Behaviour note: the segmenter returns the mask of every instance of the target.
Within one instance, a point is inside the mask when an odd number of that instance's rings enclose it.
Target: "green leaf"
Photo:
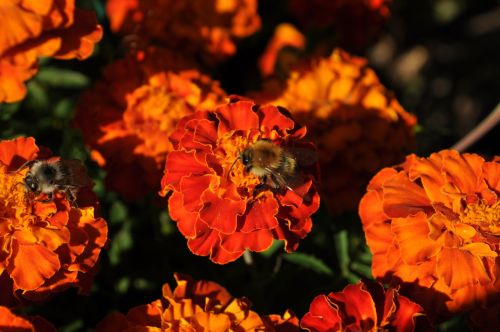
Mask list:
[[[126,205],[122,202],[118,200],[115,200],[112,204],[110,210],[110,221],[112,224],[119,223],[123,222],[123,221],[128,215],[128,211]]]
[[[284,241],[276,240],[275,240],[269,248],[265,251],[260,253],[263,257],[268,258],[272,256],[276,251],[283,247],[283,245]]]
[[[37,81],[48,85],[54,87],[66,88],[77,89],[83,88],[88,86],[90,82],[89,78],[83,74],[79,72],[61,68],[53,67],[44,67],[46,68],[41,68],[35,79]]]
[[[343,275],[349,271],[349,265],[350,261],[349,252],[349,244],[348,233],[346,230],[342,230],[334,235],[334,241],[336,249],[340,269]]]
[[[287,254],[282,257],[288,261],[308,269],[315,271],[316,273],[328,275],[330,276],[333,275],[333,271],[321,260],[315,256],[303,253],[295,252],[296,253]]]
[[[43,110],[48,109],[50,102],[46,91],[44,87],[40,83],[35,80],[32,80],[27,84],[28,94],[26,101],[27,104],[34,109],[39,110]]]
[[[351,264],[351,269],[355,272],[366,278],[372,278],[372,274],[371,267],[368,265],[367,265],[353,261]]]
[[[159,215],[160,227],[160,231],[162,235],[167,236],[173,234],[176,230],[175,224],[171,219],[167,211],[161,211]]]

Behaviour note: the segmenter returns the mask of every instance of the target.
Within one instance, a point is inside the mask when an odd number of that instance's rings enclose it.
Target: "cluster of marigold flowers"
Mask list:
[[[391,92],[383,86],[365,59],[336,48],[329,56],[297,57],[280,53],[287,46],[304,50],[307,38],[292,25],[279,25],[259,63],[265,82],[263,90],[235,97],[207,74],[207,68],[236,54],[237,40],[254,34],[261,26],[255,0],[180,1],[108,0],[106,9],[113,32],[122,35],[131,52],[106,66],[100,79],[81,97],[73,124],[80,129],[94,161],[107,172],[106,187],[135,202],[149,193],[158,193],[168,201],[169,213],[193,254],[206,256],[215,263],[225,264],[240,258],[246,251],[263,252],[276,240],[283,240],[286,252],[294,252],[313,227],[312,215],[318,210],[321,198],[332,215],[358,209],[368,245],[373,254],[372,273],[377,280],[390,286],[386,289],[378,282],[361,282],[338,292],[317,296],[300,322],[290,310],[281,315],[261,315],[253,311],[249,299],[235,297],[215,282],[197,281],[179,274],[175,275],[178,284],[174,291],[165,283],[159,300],[132,309],[126,314],[112,313],[97,326],[97,331],[122,331],[143,329],[172,331],[283,330],[335,331],[354,330],[430,331],[431,325],[456,314],[470,313],[471,325],[482,331],[499,324],[500,310],[500,227],[500,159],[443,150],[424,159],[408,153],[413,149],[416,118],[404,110]],[[31,199],[24,183],[29,168],[21,167],[26,161],[51,158],[50,152],[37,146],[32,137],[0,142],[0,325],[30,330],[54,329],[40,317],[20,317],[9,309],[26,301],[39,301],[72,286],[84,293],[90,290],[100,252],[107,242],[107,223],[99,217],[98,202],[90,193],[75,206],[60,192],[49,203]],[[25,82],[36,74],[39,57],[86,59],[103,31],[92,13],[76,8],[71,0],[10,1],[0,7],[11,28],[0,39],[0,103],[21,100],[26,93]],[[333,26],[346,34],[344,16],[356,18],[376,28],[389,16],[388,1],[296,1],[291,1],[291,10],[305,30],[312,25]],[[318,157],[298,166],[293,183],[287,183],[268,170],[265,176],[259,176],[244,162],[242,155],[258,142],[268,142],[287,154],[297,149]],[[352,42],[351,49],[361,47],[369,37],[359,25]],[[284,68],[284,78],[277,74],[277,68]],[[311,11],[336,14],[324,17]]]

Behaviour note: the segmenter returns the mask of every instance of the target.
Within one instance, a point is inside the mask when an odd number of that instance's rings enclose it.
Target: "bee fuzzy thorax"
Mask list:
[[[45,201],[51,201],[55,192],[62,192],[66,194],[67,199],[73,203],[76,199],[76,194],[81,187],[89,186],[93,183],[88,176],[85,168],[81,162],[77,160],[65,160],[60,159],[56,160],[35,160],[27,162],[24,167],[30,167],[24,179],[24,183],[26,190],[36,194],[45,194],[49,197]]]
[[[293,155],[284,148],[268,140],[259,140],[246,148],[240,155],[240,161],[244,166],[246,171],[256,176],[261,179],[261,184],[265,184],[272,189],[278,189],[289,188],[287,182],[291,179],[296,177],[296,161]]]

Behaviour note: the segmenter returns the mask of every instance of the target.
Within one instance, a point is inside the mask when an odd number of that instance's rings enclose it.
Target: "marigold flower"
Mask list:
[[[241,152],[258,141],[266,139],[283,148],[311,149],[310,145],[299,141],[306,135],[305,127],[299,127],[285,111],[271,105],[261,106],[247,100],[240,100],[235,96],[229,103],[218,106],[213,112],[199,111],[192,115],[183,118],[170,138],[175,150],[169,153],[165,165],[165,173],[161,183],[163,196],[172,193],[168,200],[170,214],[181,232],[188,240],[188,247],[195,254],[205,256],[209,255],[213,262],[224,264],[239,258],[246,249],[261,252],[270,247],[274,239],[285,240],[285,249],[290,252],[296,250],[299,241],[308,234],[312,226],[311,215],[319,208],[319,196],[313,182],[317,164],[303,168],[299,180],[294,186],[293,190],[275,191],[264,188],[260,190],[262,180],[247,170],[239,160]]]
[[[410,154],[401,166],[381,170],[371,181],[360,203],[359,212],[363,225],[367,242],[373,254],[372,272],[375,277],[386,282],[403,283],[402,291],[427,309],[428,313],[435,312],[439,315],[449,315],[473,309],[497,307],[496,312],[499,318],[500,283],[499,239],[500,205],[500,164],[499,159],[489,162],[475,154],[463,154],[450,150],[444,150],[422,159]]]
[[[75,0],[11,0],[0,3],[0,15],[2,22],[0,29],[0,102],[13,102],[23,99],[26,93],[24,82],[34,76],[37,71],[39,57],[51,57],[59,59],[71,59],[76,58],[82,60],[90,56],[94,46],[102,37],[102,28],[97,23],[95,15],[89,11],[75,8]]]
[[[274,85],[275,92],[269,89],[256,98],[287,108],[300,123],[308,127],[310,139],[317,145],[322,172],[322,193],[328,207],[333,214],[356,208],[369,180],[380,168],[401,162],[407,152],[414,144],[413,130],[416,123],[415,117],[406,112],[391,93],[381,84],[373,70],[367,67],[365,59],[353,56],[337,48],[329,58],[314,59],[291,72],[285,87],[281,90]]]
[[[106,12],[110,20],[112,31],[125,35],[135,35],[138,39],[152,41],[165,47],[174,49],[184,54],[196,54],[200,53],[212,60],[220,60],[232,55],[236,52],[235,40],[251,35],[260,28],[260,18],[257,12],[257,0],[212,0],[208,1],[170,0],[163,1],[149,0],[107,0]]]
[[[288,310],[281,319],[278,315],[262,316],[251,310],[251,302],[245,298],[235,298],[224,288],[215,282],[207,281],[196,281],[185,275],[174,274],[177,283],[177,287],[172,291],[168,284],[164,284],[162,292],[162,298],[148,304],[130,309],[126,315],[115,313],[109,315],[96,327],[96,332],[109,332],[146,330],[151,331],[210,331],[216,332],[221,331],[298,331],[298,319]]]
[[[151,49],[137,57],[130,55],[107,66],[104,70],[104,77],[84,94],[77,108],[74,124],[81,129],[86,143],[92,150],[91,157],[107,171],[106,182],[108,188],[118,192],[126,199],[132,201],[143,198],[148,192],[158,192],[166,155],[173,148],[168,138],[182,117],[194,113],[195,109],[204,109],[213,107],[224,100],[225,94],[216,82],[197,71],[192,63],[171,52],[157,49]],[[140,181],[130,181],[130,179],[143,179]]]
[[[396,289],[390,288],[385,291],[381,284],[374,282],[359,282],[359,284],[346,286],[343,291],[326,295],[319,295],[312,301],[309,311],[302,318],[300,324],[302,328],[312,332],[357,331],[365,332],[374,331],[396,331],[400,332],[425,331],[431,331],[430,325],[423,313],[422,307],[405,297],[400,295]]]
[[[36,201],[24,187],[24,181],[28,168],[19,169],[23,162],[43,157],[33,138],[20,138],[10,141],[0,141],[0,214],[1,218],[0,237],[0,286],[2,293],[0,300],[2,304],[11,305],[18,299],[40,300],[55,292],[74,286],[78,287],[81,292],[89,292],[99,254],[107,239],[107,225],[105,221],[94,214],[98,203],[94,200],[86,201],[78,200],[79,208],[71,207],[64,194],[55,192],[53,201],[49,202]]]
[[[27,318],[15,315],[10,309],[6,307],[0,306],[0,331],[25,332],[55,332],[56,330],[54,326],[43,318],[39,316],[27,317]]]
[[[304,27],[309,27],[321,28],[334,27],[338,39],[336,44],[353,51],[360,50],[366,47],[380,32],[384,22],[390,17],[390,10],[389,6],[393,0],[292,0],[290,3],[290,11]]]

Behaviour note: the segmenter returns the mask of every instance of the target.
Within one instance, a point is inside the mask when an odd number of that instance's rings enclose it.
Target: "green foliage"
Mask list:
[[[327,264],[320,259],[312,255],[299,252],[295,252],[290,254],[284,255],[284,259],[297,265],[320,274],[324,274],[329,276],[333,276],[333,271],[329,268]]]

